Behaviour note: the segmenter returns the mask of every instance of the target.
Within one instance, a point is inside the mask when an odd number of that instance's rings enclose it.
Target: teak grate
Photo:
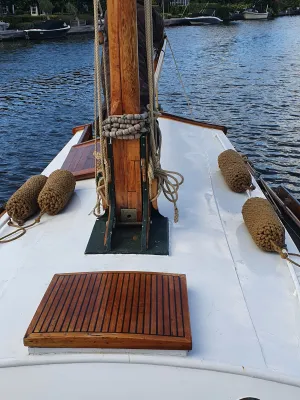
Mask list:
[[[93,154],[95,149],[95,145],[94,141],[89,141],[80,144],[74,145],[71,149],[62,166],[62,169],[65,169],[73,173],[74,176],[77,181],[80,180],[89,179],[95,177],[95,159]]]
[[[186,278],[184,275],[144,272],[93,272],[85,273],[55,274],[29,326],[24,338],[24,345],[30,347],[57,348],[97,348],[142,349],[191,350],[192,346]]]

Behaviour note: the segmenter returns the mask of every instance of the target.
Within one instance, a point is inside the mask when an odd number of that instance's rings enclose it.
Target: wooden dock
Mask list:
[[[25,33],[24,31],[16,30],[7,30],[3,31],[0,31],[0,41],[18,40],[25,39]]]

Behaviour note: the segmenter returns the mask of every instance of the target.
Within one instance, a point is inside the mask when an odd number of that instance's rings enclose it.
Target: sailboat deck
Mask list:
[[[134,362],[135,358],[139,364],[168,364],[195,368],[205,362],[212,362],[245,368],[251,368],[266,372],[275,372],[300,378],[300,310],[298,297],[295,293],[296,287],[286,261],[275,254],[264,253],[257,248],[248,233],[242,219],[241,209],[248,196],[231,192],[227,187],[218,168],[217,155],[225,149],[233,146],[220,130],[205,128],[167,119],[161,119],[160,124],[163,134],[162,164],[164,168],[181,172],[186,177],[179,196],[180,219],[178,224],[173,225],[173,206],[161,196],[159,203],[160,213],[170,218],[170,256],[134,255],[83,255],[96,218],[91,213],[95,203],[95,184],[93,179],[77,182],[75,193],[70,203],[62,213],[54,217],[44,216],[40,224],[30,229],[24,237],[8,244],[0,245],[0,318],[1,322],[0,366],[40,364],[50,364],[64,359],[84,360],[85,354],[70,355],[56,354],[40,356],[28,355],[28,350],[23,344],[23,336],[54,274],[61,273],[101,271],[148,271],[181,274],[186,274],[189,300],[193,348],[185,358],[175,356],[167,358],[161,354],[146,355],[122,354],[113,356],[116,362]],[[61,167],[70,149],[79,139],[81,132],[78,132],[45,170],[46,175]],[[109,362],[110,354],[92,354],[93,362]],[[0,220],[0,236],[9,232],[5,214]],[[290,251],[297,251],[287,234],[287,243]],[[262,196],[260,190],[256,189],[252,196]]]

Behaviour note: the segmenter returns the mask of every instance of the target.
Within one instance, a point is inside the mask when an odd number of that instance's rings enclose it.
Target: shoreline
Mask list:
[[[0,42],[7,41],[21,40],[25,40],[25,32],[21,30],[7,30],[3,31],[0,31]],[[69,31],[67,36],[71,35],[90,34],[94,33],[94,25],[83,25],[81,26],[73,26]],[[186,26],[190,23],[184,18],[170,18],[170,19],[164,19],[165,27]],[[292,16],[288,14],[284,14],[277,17]],[[237,20],[227,21],[224,20],[224,22],[237,22]],[[238,20],[241,21],[246,21],[244,20]]]
[[[0,42],[4,41],[25,40],[25,32],[21,30],[6,30],[4,31],[0,31]],[[88,34],[92,34],[94,31],[94,26],[92,25],[83,25],[81,26],[75,26],[71,27],[69,31],[67,36],[73,35]],[[166,19],[164,22],[166,27],[175,26],[181,26],[188,25],[188,22],[184,19],[186,18],[174,18],[170,19]]]

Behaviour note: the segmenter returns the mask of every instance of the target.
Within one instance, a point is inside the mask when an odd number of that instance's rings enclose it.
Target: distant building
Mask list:
[[[168,3],[170,3],[170,5],[180,5],[187,6],[190,2],[190,0],[172,0]]]
[[[15,5],[10,2],[6,1],[2,1],[0,0],[0,15],[5,15],[14,14],[15,12]]]
[[[39,14],[38,6],[36,5],[32,6],[30,6],[30,12],[31,16],[38,16]]]

